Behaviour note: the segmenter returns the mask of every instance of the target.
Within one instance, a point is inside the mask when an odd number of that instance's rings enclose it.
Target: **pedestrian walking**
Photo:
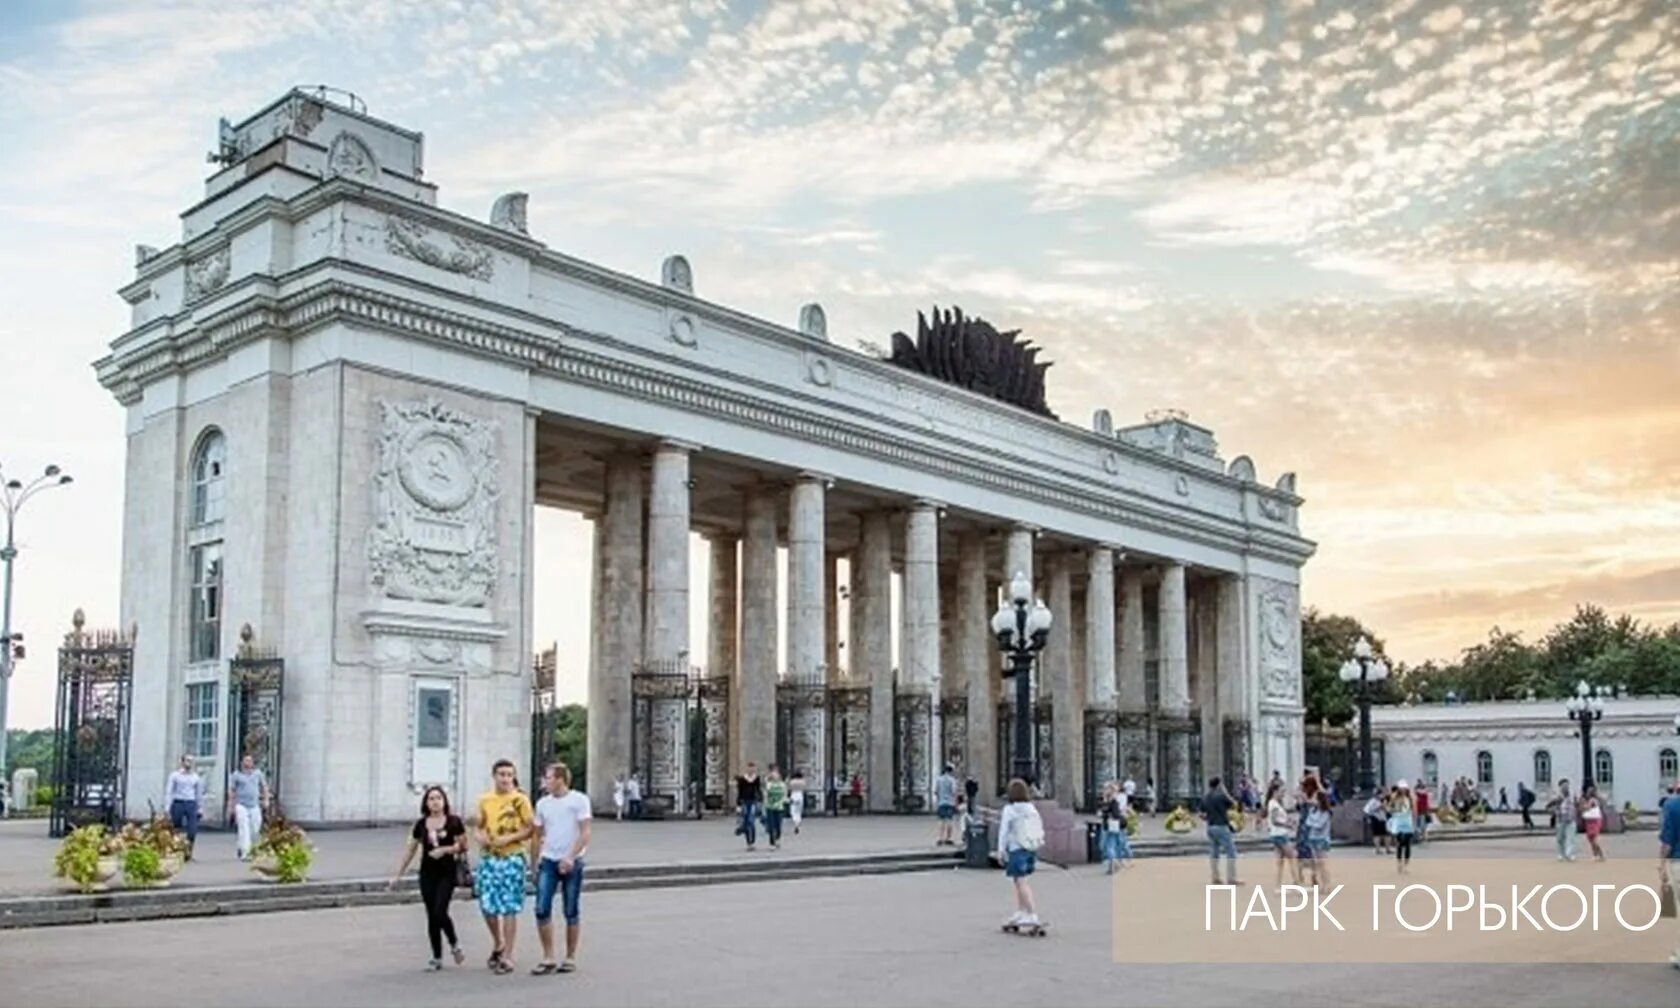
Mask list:
[[[1603,825],[1604,816],[1602,804],[1597,792],[1596,785],[1590,784],[1583,787],[1580,803],[1580,817],[1595,861],[1604,861],[1606,856],[1599,840]]]
[[[747,850],[754,850],[756,846],[757,819],[763,796],[763,783],[758,775],[756,763],[749,760],[744,772],[736,778],[736,794],[739,820],[735,831],[736,835],[744,837]]]
[[[1152,777],[1148,777],[1143,787],[1141,797],[1145,811],[1153,818],[1157,811],[1155,786]]]
[[[1680,856],[1680,799],[1672,796],[1661,804],[1658,837],[1658,855],[1659,881],[1668,888],[1669,905],[1680,905]],[[1680,933],[1677,933],[1677,942],[1669,961],[1674,968],[1680,969]]]
[[[1433,821],[1432,795],[1426,784],[1415,789],[1414,795],[1416,818],[1415,843],[1421,844],[1427,843],[1428,832]]]
[[[0,819],[9,819],[11,810],[10,791],[8,784],[4,779],[0,779]]]
[[[937,818],[936,839],[936,846],[955,845],[953,830],[955,818],[957,794],[957,784],[952,764],[945,764],[942,772],[935,782],[935,801]]]
[[[580,899],[585,870],[585,857],[591,837],[592,810],[586,793],[571,789],[572,775],[568,765],[558,762],[549,765],[545,777],[546,794],[536,803],[531,843],[537,866],[535,913],[543,959],[530,971],[535,975],[575,971],[580,932]],[[562,913],[566,926],[565,959],[555,963],[552,918],[553,903],[557,890],[561,898]]]
[[[476,874],[476,883],[481,911],[492,939],[492,950],[487,965],[494,973],[507,974],[514,971],[517,921],[523,906],[527,870],[524,846],[532,834],[534,811],[528,798],[518,788],[514,766],[510,760],[500,759],[493,766],[493,789],[480,797],[477,804],[475,837],[482,851]]]
[[[1294,837],[1296,826],[1293,815],[1286,803],[1287,787],[1280,775],[1274,775],[1268,786],[1264,801],[1265,807],[1265,820],[1268,838],[1274,850],[1276,869],[1276,885],[1281,888],[1284,868],[1289,867],[1292,879],[1298,885],[1300,881],[1300,870],[1294,846]]]
[[[466,828],[461,819],[451,811],[447,794],[441,786],[432,785],[423,792],[419,817],[413,825],[402,859],[387,888],[394,889],[418,853],[420,857],[419,884],[427,920],[427,932],[431,955],[425,969],[436,972],[442,968],[442,941],[447,939],[454,963],[458,966],[465,961],[449,911],[455,888],[467,855]]]
[[[1030,799],[1030,791],[1026,782],[1020,778],[1010,780],[1006,790],[1008,802],[1000,813],[997,854],[1014,889],[1016,909],[1004,925],[1006,929],[1039,928],[1043,925],[1037,915],[1034,897],[1027,880],[1035,871],[1037,850],[1042,846],[1045,834],[1041,817]]]
[[[1213,884],[1219,884],[1219,859],[1223,855],[1226,861],[1226,885],[1237,885],[1236,862],[1237,854],[1229,822],[1229,814],[1235,804],[1219,777],[1209,779],[1208,789],[1201,802],[1201,813],[1206,820],[1206,834],[1209,844],[1210,867]]]
[[[1388,839],[1389,831],[1388,827],[1387,796],[1383,792],[1375,790],[1364,806],[1363,811],[1371,837],[1374,853],[1381,855],[1386,854],[1389,848]]]
[[[1554,793],[1548,801],[1547,807],[1554,817],[1554,828],[1557,857],[1562,861],[1574,861],[1576,850],[1576,808],[1567,779],[1560,779]]]
[[[247,754],[242,757],[239,769],[229,774],[226,803],[230,811],[230,819],[236,827],[236,856],[238,860],[248,860],[254,846],[261,834],[263,811],[269,801],[268,785],[263,771],[255,767],[253,755]]]
[[[1331,885],[1328,861],[1331,843],[1331,803],[1329,793],[1320,789],[1306,816],[1307,843],[1311,853],[1315,884],[1324,887]]]
[[[616,820],[620,821],[624,819],[626,807],[626,786],[623,775],[615,775],[613,782],[612,799],[614,804]]]
[[[629,817],[634,820],[641,819],[643,812],[643,802],[642,785],[638,774],[631,772],[626,783],[626,795]]]
[[[166,794],[169,804],[171,826],[178,831],[184,831],[188,838],[188,849],[185,856],[186,861],[192,859],[201,815],[205,786],[202,776],[195,771],[193,755],[183,753],[177,770],[171,772],[166,782]]]
[[[778,850],[782,833],[782,822],[787,809],[788,789],[776,765],[772,764],[769,768],[764,787],[764,816],[767,838],[771,850]]]
[[[1522,822],[1526,832],[1534,830],[1534,824],[1531,814],[1531,810],[1536,800],[1536,794],[1523,783],[1519,781],[1517,788],[1517,804],[1522,817]]]
[[[842,787],[842,775],[838,770],[828,776],[828,784],[825,796],[827,814],[832,817],[837,817],[839,812],[839,798]]]
[[[1400,779],[1396,784],[1388,800],[1388,827],[1393,840],[1398,873],[1408,875],[1412,849],[1412,841],[1415,831],[1416,803],[1407,779]]]
[[[1112,874],[1118,869],[1132,866],[1132,856],[1127,829],[1128,798],[1118,782],[1112,781],[1105,784],[1100,808],[1102,819],[1101,827],[1102,855],[1105,866],[1105,874]]]
[[[796,769],[793,776],[788,782],[788,808],[795,835],[799,835],[801,825],[804,815],[807,785],[803,773]]]

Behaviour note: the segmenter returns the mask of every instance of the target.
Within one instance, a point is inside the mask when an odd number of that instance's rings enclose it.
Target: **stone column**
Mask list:
[[[1158,600],[1160,703],[1163,714],[1170,718],[1183,718],[1188,715],[1190,703],[1187,648],[1188,636],[1185,590],[1185,567],[1180,563],[1167,563],[1163,568]],[[1179,729],[1170,735],[1167,751],[1168,765],[1165,770],[1168,795],[1175,798],[1186,797],[1194,793],[1196,783],[1190,780],[1189,736]]]
[[[692,665],[689,643],[689,447],[673,442],[662,442],[654,452],[650,473],[647,524],[646,622],[643,661],[649,671],[661,674],[686,674]],[[648,765],[643,785],[647,794],[670,795],[679,814],[688,810],[686,700],[662,697],[650,703]]]
[[[1024,573],[1030,582],[1034,577],[1033,558],[1035,529],[1029,526],[1017,525],[1009,533],[1006,547],[1004,568],[1002,572],[1003,590],[1007,596],[1011,582],[1016,572]]]
[[[777,578],[777,494],[767,487],[751,489],[745,499],[745,532],[741,554],[742,577],[738,685],[731,699],[739,708],[738,722],[740,734],[736,749],[740,760],[731,772],[739,773],[748,761],[755,762],[762,772],[775,757],[777,663],[778,659]]]
[[[940,664],[940,629],[938,559],[938,505],[927,501],[917,501],[907,515],[905,539],[905,567],[903,597],[906,629],[905,664],[901,692],[913,699],[908,712],[910,719],[901,753],[910,794],[923,798],[922,809],[931,810],[931,787],[937,772],[931,735],[932,705],[938,702],[935,693]],[[926,703],[926,713],[917,708]]]
[[[1154,758],[1148,730],[1140,721],[1149,712],[1145,668],[1145,635],[1143,571],[1135,566],[1122,566],[1120,578],[1117,681],[1117,701],[1122,718],[1119,740],[1119,768],[1122,779],[1130,776],[1141,789],[1146,778],[1154,775]]]
[[[1048,566],[1048,603],[1054,619],[1063,625],[1054,628],[1044,653],[1045,683],[1052,705],[1050,767],[1039,767],[1045,793],[1067,807],[1075,807],[1081,787],[1080,758],[1083,715],[1083,694],[1075,689],[1073,666],[1074,611],[1072,601],[1071,558],[1065,551],[1051,555]]]
[[[632,675],[641,655],[643,643],[643,485],[642,458],[632,455],[617,455],[607,461],[606,504],[602,522],[601,602],[598,664],[590,670],[590,729],[587,741],[589,786],[598,801],[610,801],[613,776],[628,773],[632,762]]]
[[[1244,654],[1244,634],[1243,611],[1244,579],[1236,574],[1219,577],[1216,592],[1216,645],[1217,705],[1223,740],[1229,743],[1224,757],[1226,772],[1247,773],[1256,778],[1257,767],[1253,745],[1253,732],[1256,713],[1250,706],[1255,699],[1249,685]],[[1231,725],[1228,736],[1224,734],[1226,723]]]
[[[996,702],[999,675],[989,624],[994,604],[988,599],[986,579],[986,539],[984,531],[969,531],[959,536],[955,612],[956,624],[957,673],[965,684],[967,708],[965,772],[980,784],[979,799],[988,802],[997,790]]]
[[[1117,734],[1113,720],[1117,697],[1115,630],[1114,555],[1110,547],[1097,547],[1089,552],[1085,623],[1086,697],[1092,735],[1092,775],[1096,782],[1099,797],[1102,783],[1118,778]]]
[[[787,681],[798,687],[824,687],[823,661],[827,620],[824,594],[825,526],[824,511],[825,477],[802,473],[793,485],[789,500],[788,539]],[[801,770],[809,781],[826,779],[826,705],[800,702],[794,711],[789,752],[792,766],[782,768],[785,777]],[[808,808],[814,803],[820,809],[821,791],[814,789],[807,794]],[[812,698],[813,694],[800,693],[801,700]]]
[[[728,796],[729,768],[741,766],[740,683],[738,660],[739,580],[738,537],[731,534],[709,535],[709,617],[707,678],[728,681],[729,691],[724,724],[716,724],[718,705],[714,702],[703,706],[707,726],[708,744],[705,772],[704,793]],[[722,763],[714,768],[712,733],[722,730],[725,736]]]
[[[859,628],[854,646],[860,662],[858,673],[870,687],[870,713],[866,783],[869,810],[886,812],[893,810],[894,782],[894,695],[891,593],[891,525],[888,513],[877,511],[866,514],[862,519],[860,548],[853,603],[858,614],[855,625]]]

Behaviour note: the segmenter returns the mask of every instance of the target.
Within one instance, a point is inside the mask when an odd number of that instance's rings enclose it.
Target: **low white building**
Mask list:
[[[1577,724],[1569,718],[1562,699],[1378,707],[1372,709],[1373,734],[1382,743],[1386,777],[1391,781],[1401,777],[1449,786],[1460,776],[1473,779],[1492,806],[1503,787],[1515,808],[1519,781],[1542,795],[1561,778],[1577,786],[1583,777],[1582,746]],[[1643,810],[1655,809],[1660,796],[1680,778],[1680,737],[1675,720],[1680,711],[1680,696],[1606,699],[1603,718],[1592,726],[1593,778],[1603,795],[1618,805],[1630,801]]]

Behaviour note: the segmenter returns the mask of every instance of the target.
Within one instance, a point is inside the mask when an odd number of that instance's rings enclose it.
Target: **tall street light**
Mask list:
[[[1015,678],[1015,708],[1014,775],[1029,783],[1036,782],[1036,755],[1032,741],[1032,720],[1030,676],[1034,658],[1045,646],[1052,623],[1052,614],[1041,600],[1033,604],[1031,583],[1023,572],[1016,571],[1009,587],[1010,596],[994,614],[991,625],[1001,651],[1010,659],[1010,668],[1006,675]]]
[[[1371,684],[1385,680],[1389,674],[1389,667],[1381,657],[1375,655],[1369,640],[1362,635],[1355,644],[1353,657],[1344,662],[1338,672],[1342,682],[1358,685],[1356,697],[1359,713],[1360,747],[1360,762],[1357,786],[1359,798],[1367,799],[1374,793],[1375,783],[1372,757],[1369,689]]]
[[[1574,696],[1570,698],[1566,705],[1568,716],[1579,724],[1582,752],[1581,791],[1593,785],[1593,754],[1591,740],[1593,724],[1604,716],[1604,699],[1611,694],[1608,687],[1600,686],[1595,690],[1582,679],[1577,685]]]
[[[26,484],[18,479],[6,479],[0,490],[0,503],[4,506],[6,521],[6,539],[4,547],[0,549],[0,560],[4,560],[4,586],[3,623],[0,627],[0,775],[8,769],[6,724],[9,689],[17,647],[23,636],[12,632],[13,562],[17,555],[14,536],[16,515],[26,501],[42,489],[69,484],[73,479],[56,465],[48,465],[41,475]]]

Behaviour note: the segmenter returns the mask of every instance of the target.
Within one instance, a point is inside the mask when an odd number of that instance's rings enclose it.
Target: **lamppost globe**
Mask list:
[[[1371,665],[1368,675],[1371,680],[1376,681],[1382,681],[1387,679],[1390,671],[1389,667],[1385,661],[1379,659]]]
[[[1359,665],[1354,660],[1348,660],[1341,664],[1338,672],[1338,676],[1342,682],[1351,683],[1358,681],[1359,677]]]
[[[1361,636],[1356,642],[1354,646],[1354,655],[1356,659],[1370,658],[1372,652],[1372,647],[1367,637]]]
[[[990,621],[993,634],[1006,644],[1014,632],[1014,613],[1008,605],[1001,605]]]
[[[1590,694],[1591,690],[1585,679],[1578,681],[1575,692],[1577,697],[1585,698]]]
[[[1017,571],[1013,576],[1010,585],[1010,599],[1017,604],[1026,604],[1032,601],[1032,583],[1023,572]]]
[[[1047,633],[1051,628],[1053,619],[1051,611],[1042,600],[1038,600],[1030,613],[1028,627],[1029,633],[1037,635]]]

